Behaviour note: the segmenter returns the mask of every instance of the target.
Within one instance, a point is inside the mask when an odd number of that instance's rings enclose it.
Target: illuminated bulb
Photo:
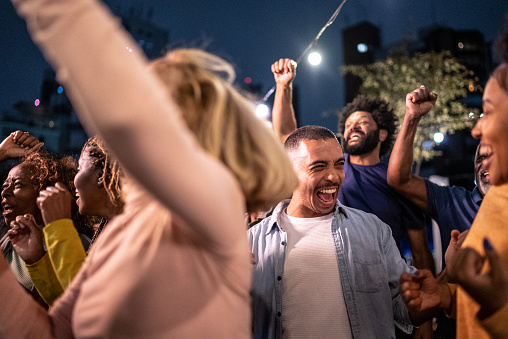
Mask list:
[[[268,118],[269,114],[269,109],[267,105],[263,104],[259,104],[256,108],[255,113],[258,118],[265,120]]]
[[[440,143],[444,140],[444,136],[443,133],[439,132],[437,132],[435,133],[433,138],[436,143]]]
[[[321,55],[317,52],[311,52],[308,57],[308,60],[311,65],[318,65],[320,64],[322,60]]]

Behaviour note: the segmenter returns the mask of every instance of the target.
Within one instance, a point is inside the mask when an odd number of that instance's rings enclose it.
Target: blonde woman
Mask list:
[[[4,261],[0,258],[0,296],[2,303],[0,314],[0,337],[19,336],[60,337],[251,338],[250,287],[252,270],[246,234],[245,212],[259,210],[274,204],[290,194],[297,184],[290,162],[276,138],[254,115],[252,105],[232,88],[227,80],[232,78],[232,67],[215,56],[196,50],[174,51],[148,69],[147,62],[120,26],[100,4],[89,0],[68,0],[56,2],[45,0],[13,0],[17,10],[27,21],[32,36],[52,64],[86,127],[100,134],[126,171],[124,212],[111,221],[96,242],[72,283],[47,314],[23,294]]]

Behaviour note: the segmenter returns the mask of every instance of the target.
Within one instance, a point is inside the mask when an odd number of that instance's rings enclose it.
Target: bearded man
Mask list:
[[[396,137],[397,119],[387,102],[381,99],[359,95],[340,112],[339,132],[343,135],[343,145],[345,156],[345,179],[339,193],[339,199],[344,205],[359,209],[374,214],[391,227],[393,236],[400,250],[400,244],[406,233],[413,258],[413,263],[416,267],[432,269],[434,264],[427,240],[425,218],[422,212],[406,199],[399,194],[387,184],[387,162],[381,161],[381,157],[389,153]]]

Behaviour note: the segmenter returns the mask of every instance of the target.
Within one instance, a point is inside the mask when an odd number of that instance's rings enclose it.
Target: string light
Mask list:
[[[314,39],[311,42],[297,60],[296,63],[298,64],[307,54],[310,51],[316,46],[319,39],[325,30],[334,22],[347,0],[343,0],[339,6],[337,8],[331,17],[327,22],[321,29]],[[273,85],[271,89],[267,92],[263,99],[263,101],[267,101],[267,100],[275,90],[276,86],[277,85]]]

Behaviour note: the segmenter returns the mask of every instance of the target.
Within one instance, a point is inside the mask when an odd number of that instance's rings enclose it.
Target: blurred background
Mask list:
[[[361,91],[386,95],[361,86],[365,77],[343,72],[347,65],[365,65],[392,60],[396,64],[416,58],[417,62],[423,60],[422,54],[446,51],[445,61],[451,58],[467,69],[460,79],[461,92],[450,94],[462,105],[458,108],[448,103],[445,116],[455,114],[460,124],[434,123],[418,147],[430,152],[423,157],[418,168],[422,176],[438,175],[450,184],[473,188],[473,158],[477,141],[470,137],[470,126],[480,112],[482,87],[497,62],[492,52],[492,42],[502,26],[504,16],[508,11],[508,0],[452,0],[448,1],[428,0],[348,0],[336,20],[322,35],[312,52],[319,52],[321,62],[310,63],[305,57],[298,66],[295,87],[294,103],[299,125],[315,124],[325,126],[336,132],[338,123],[337,112]],[[105,2],[151,59],[161,56],[170,48],[185,47],[200,47],[221,56],[232,63],[237,71],[236,85],[254,94],[262,105],[258,111],[259,116],[269,122],[273,95],[264,103],[262,99],[274,83],[269,66],[276,60],[286,57],[297,59],[332,15],[342,1],[259,0],[255,1],[153,0],[109,0]],[[87,136],[66,97],[64,88],[56,82],[54,74],[28,36],[25,23],[17,17],[9,1],[1,0],[0,5],[0,133],[1,138],[18,129],[29,132],[46,143],[45,148],[50,151],[77,156]],[[399,68],[400,73],[390,70],[391,81],[406,83],[406,87],[422,83],[423,74],[416,76],[408,70]],[[404,102],[405,92],[390,93],[393,107]],[[436,75],[436,69],[427,67],[426,75]],[[414,63],[406,67],[423,67]]]

